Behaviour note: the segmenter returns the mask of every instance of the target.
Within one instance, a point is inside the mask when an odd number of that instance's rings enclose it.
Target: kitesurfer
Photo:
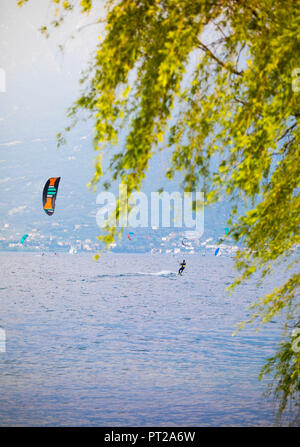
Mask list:
[[[183,262],[179,265],[181,266],[178,272],[179,275],[182,275],[182,273],[186,266],[186,263],[184,259]]]

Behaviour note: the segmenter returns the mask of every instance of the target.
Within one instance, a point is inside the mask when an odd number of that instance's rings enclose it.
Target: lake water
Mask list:
[[[6,352],[0,352],[0,426],[250,426],[273,425],[272,403],[261,397],[267,381],[259,382],[257,377],[265,359],[273,354],[280,336],[281,325],[276,322],[270,323],[257,333],[252,325],[232,337],[237,324],[249,316],[248,306],[264,292],[257,288],[252,280],[229,296],[225,289],[234,279],[233,260],[228,257],[186,255],[187,267],[182,277],[176,275],[180,258],[170,255],[130,254],[106,254],[96,263],[90,254],[47,253],[43,256],[33,253],[1,253],[0,255],[1,267],[0,304],[0,324],[6,335]]]

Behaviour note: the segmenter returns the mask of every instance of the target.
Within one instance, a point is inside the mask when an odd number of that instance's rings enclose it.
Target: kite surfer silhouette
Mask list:
[[[183,262],[179,265],[181,266],[178,272],[179,275],[182,275],[182,273],[184,270],[186,266],[186,263],[184,259]]]

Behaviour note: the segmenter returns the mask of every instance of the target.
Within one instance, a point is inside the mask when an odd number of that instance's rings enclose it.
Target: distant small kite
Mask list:
[[[217,256],[219,252],[220,248],[217,248],[215,252],[215,256]]]
[[[129,235],[133,236],[135,234],[133,232],[129,232],[128,237],[129,240],[133,240],[129,237]]]
[[[28,235],[29,234],[24,234],[21,239],[20,242],[22,245],[26,239],[27,239]]]

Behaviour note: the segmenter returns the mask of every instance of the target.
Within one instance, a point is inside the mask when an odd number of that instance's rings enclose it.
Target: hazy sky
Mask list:
[[[96,212],[96,197],[87,190],[86,185],[93,175],[94,152],[91,143],[92,125],[81,123],[69,134],[67,146],[60,150],[56,149],[56,134],[70,124],[66,117],[66,110],[79,95],[80,89],[78,82],[81,72],[86,66],[98,42],[98,36],[103,34],[103,25],[83,26],[94,22],[104,12],[102,0],[95,3],[97,11],[88,17],[73,11],[64,25],[52,31],[48,40],[39,31],[40,26],[49,24],[53,17],[53,9],[51,0],[31,0],[21,8],[16,7],[17,0],[0,0],[0,67],[6,74],[6,92],[0,92],[0,226],[9,221],[13,225],[22,226],[25,220],[28,226],[32,219],[45,219],[40,203],[43,184],[50,176],[62,176],[58,206],[61,205],[61,219],[76,223],[85,221],[87,216]],[[179,190],[177,183],[170,184],[163,178],[168,164],[168,154],[159,153],[151,163],[151,168],[143,188],[147,192],[154,191],[163,186],[170,191]],[[63,54],[59,49],[59,45],[65,45]]]
[[[31,0],[21,8],[17,8],[15,0],[0,0],[0,15],[1,19],[0,32],[0,67],[6,72],[6,93],[1,93],[0,100],[0,109],[1,141],[25,130],[27,134],[34,119],[39,119],[39,130],[49,130],[49,123],[41,118],[46,118],[59,127],[61,121],[65,115],[65,110],[77,96],[79,91],[78,82],[81,70],[86,66],[89,56],[97,43],[97,35],[101,33],[101,25],[96,25],[77,30],[82,24],[93,22],[94,18],[72,13],[64,25],[60,28],[54,30],[48,40],[38,30],[43,25],[47,25],[53,18],[53,9],[49,0]],[[11,121],[11,117],[16,114],[21,118],[20,128],[15,128],[15,120]],[[57,46],[63,44],[65,49],[63,55]],[[18,115],[20,110],[27,113]],[[14,127],[13,133],[11,130],[12,123]],[[74,33],[75,39],[71,38]]]
[[[56,149],[56,134],[69,123],[66,117],[66,110],[79,95],[79,87],[78,82],[81,70],[85,68],[90,56],[98,41],[97,37],[101,30],[98,25],[86,27],[78,31],[83,24],[92,22],[96,18],[73,14],[63,27],[53,31],[48,40],[37,30],[43,25],[47,25],[54,18],[50,0],[31,0],[21,8],[16,7],[16,1],[8,0],[0,0],[0,67],[6,76],[6,92],[0,92],[0,182],[1,186],[0,207],[0,223],[10,222],[12,226],[22,226],[23,222],[45,217],[41,211],[41,193],[44,182],[51,176],[61,176],[60,201],[65,220],[67,214],[70,220],[79,218],[80,202],[86,205],[82,218],[86,220],[86,215],[95,211],[95,197],[87,190],[86,185],[92,176],[94,154],[91,143],[91,125],[81,125],[71,134],[66,147],[60,150]],[[59,49],[58,44],[64,45],[64,54]]]

